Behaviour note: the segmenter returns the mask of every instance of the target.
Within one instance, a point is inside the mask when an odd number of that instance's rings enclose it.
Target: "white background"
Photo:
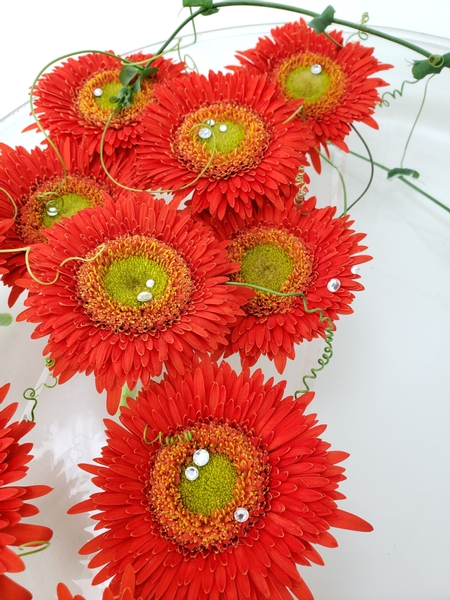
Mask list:
[[[360,270],[366,291],[358,295],[353,305],[355,313],[338,321],[332,361],[311,387],[318,392],[311,408],[328,427],[322,438],[352,455],[344,464],[349,479],[341,487],[348,499],[340,506],[369,520],[375,526],[371,535],[333,530],[341,547],[332,550],[320,549],[327,566],[300,569],[317,600],[450,600],[450,468],[450,386],[448,336],[450,329],[450,216],[398,181],[388,182],[379,170],[370,192],[352,212],[356,229],[368,233],[367,244],[374,259]],[[87,516],[67,517],[66,510],[89,494],[89,477],[76,467],[77,461],[91,462],[102,444],[104,399],[96,396],[92,379],[81,375],[62,386],[41,393],[35,430],[27,437],[36,444],[27,483],[46,483],[55,487],[55,492],[35,502],[43,512],[29,521],[50,524],[56,532],[49,550],[27,558],[27,572],[13,576],[33,591],[35,600],[53,599],[57,581],[64,581],[74,593],[83,593],[87,600],[100,600],[100,591],[89,587],[91,572],[77,560],[76,551],[90,536]],[[26,101],[27,87],[44,63],[61,54],[83,48],[111,49],[121,53],[166,38],[177,21],[179,1],[167,0],[161,8],[154,1],[94,4],[78,0],[71,15],[62,3],[43,2],[3,8],[1,115]],[[448,69],[430,83],[428,99],[409,148],[405,165],[420,171],[419,186],[449,205],[448,173],[450,73]],[[370,12],[370,26],[385,25],[450,37],[450,2],[428,2],[426,14],[401,2],[334,2],[338,18],[358,21],[363,10]],[[45,340],[29,340],[33,325],[24,322],[0,330],[0,382],[13,381],[9,401],[19,400],[24,387],[35,386],[43,367],[41,352]],[[420,103],[424,86],[409,87],[403,99],[377,111],[380,132],[361,128],[377,161],[395,168]],[[197,21],[203,30],[254,22],[287,20],[285,12],[233,8]],[[299,387],[300,376],[315,365],[324,345],[320,341],[302,345],[283,377],[289,379],[288,393]],[[338,152],[333,158],[346,176],[351,200],[364,188],[368,174],[366,165]],[[310,185],[322,205],[343,202],[336,171],[327,170]],[[400,64],[400,74],[386,72],[384,76],[397,84],[409,77],[407,61],[415,57],[410,52],[377,46],[377,57]],[[196,63],[230,64],[229,58],[222,61],[220,40],[216,40],[217,56],[196,57]],[[319,12],[326,6],[316,2],[294,3]],[[2,289],[0,312],[6,312],[6,290]],[[363,153],[355,138],[349,146]],[[134,13],[126,17],[125,9],[133,6]]]

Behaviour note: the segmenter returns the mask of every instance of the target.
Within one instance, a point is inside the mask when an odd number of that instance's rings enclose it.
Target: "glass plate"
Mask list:
[[[366,291],[358,295],[353,304],[355,314],[338,320],[332,361],[311,385],[317,396],[310,407],[328,427],[323,437],[336,449],[348,451],[352,455],[345,463],[348,479],[340,488],[349,498],[339,506],[370,521],[375,529],[370,535],[334,529],[340,548],[332,550],[318,548],[327,565],[300,569],[317,600],[442,600],[450,598],[448,567],[450,561],[449,472],[450,440],[448,425],[450,416],[448,335],[450,331],[450,215],[400,180],[388,181],[384,170],[376,168],[371,189],[351,212],[357,231],[367,232],[367,243],[374,260],[363,265],[360,272]],[[76,464],[97,458],[104,440],[105,398],[95,392],[94,379],[80,374],[64,385],[42,390],[36,412],[36,426],[26,439],[34,442],[34,456],[25,485],[36,483],[54,486],[54,492],[36,501],[42,513],[29,521],[51,526],[55,533],[49,550],[26,557],[27,570],[12,577],[33,592],[37,600],[55,597],[56,584],[61,580],[88,600],[100,599],[101,591],[89,585],[94,574],[76,552],[91,536],[93,522],[86,515],[66,516],[67,509],[96,489]],[[447,69],[429,83],[427,99],[403,163],[421,174],[413,184],[448,205],[448,99],[450,95],[450,73]],[[422,100],[425,82],[405,86],[403,97],[391,101],[391,106],[376,109],[379,132],[363,125],[357,127],[369,146],[375,161],[390,168],[399,167],[403,149]],[[20,401],[19,418],[29,407],[22,397],[23,389],[36,386],[45,370],[41,353],[46,340],[30,340],[33,324],[16,323],[0,330],[2,364],[0,384],[11,380],[12,386],[7,402]],[[259,36],[269,33],[268,25],[237,28],[200,34],[197,44],[181,51],[190,55],[201,72],[235,63],[234,52],[252,47]],[[371,36],[365,44],[375,46],[377,59],[397,67],[381,75],[397,89],[405,79],[412,81],[409,64],[417,57],[413,52]],[[281,378],[266,359],[259,362],[267,375],[287,380],[289,394],[302,387],[301,376],[315,366],[324,346],[322,340],[298,346],[297,356]],[[364,190],[370,174],[369,163],[331,148],[331,159],[344,175],[350,204]],[[31,148],[39,141],[35,133],[20,134],[30,120],[27,104],[0,122],[0,140],[11,145],[21,144]],[[321,207],[331,203],[343,208],[342,189],[336,170],[326,165],[320,177],[313,175],[310,189]],[[449,50],[450,42],[414,32],[383,30],[440,54]],[[348,142],[351,150],[365,156],[365,149],[353,133]],[[7,312],[7,288],[0,287],[0,312]],[[20,299],[12,312],[17,315],[23,308]]]

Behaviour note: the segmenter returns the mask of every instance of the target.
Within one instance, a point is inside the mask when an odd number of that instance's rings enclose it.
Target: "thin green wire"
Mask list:
[[[19,550],[37,545],[38,545],[42,546],[34,550],[19,553],[18,556],[21,557],[41,552],[45,550],[50,546],[50,542],[48,541],[35,541],[31,542],[27,542],[19,546]]]
[[[374,175],[374,163],[372,155],[369,147],[366,142],[362,136],[353,124],[350,125],[356,134],[357,134],[364,146],[368,155],[367,163],[368,162],[370,163],[371,169],[369,180],[364,190],[356,200],[347,208],[347,212],[359,202],[364,196],[366,194],[372,183]],[[346,212],[345,212],[340,215],[340,217],[345,216]]]
[[[446,211],[450,213],[450,207],[445,205],[429,194],[428,194],[408,180],[401,175],[398,179],[413,189],[421,194]],[[373,165],[387,172],[393,170],[375,161],[372,161]],[[368,158],[361,155],[353,151],[349,151],[350,154],[355,156],[367,162],[370,162]]]
[[[329,362],[333,355],[333,350],[332,345],[334,333],[334,327],[333,323],[329,317],[324,315],[321,308],[317,308],[309,309],[304,294],[300,292],[286,293],[277,292],[268,288],[252,284],[248,284],[243,282],[238,282],[230,281],[226,284],[246,287],[280,296],[289,297],[296,296],[302,299],[305,312],[309,314],[318,313],[319,315],[319,323],[327,323],[328,325],[325,329],[326,336],[325,337],[326,344],[324,348],[322,356],[318,360],[319,368],[311,368],[311,374],[307,374],[302,377],[302,381],[305,389],[296,391],[294,395],[297,400],[298,395],[311,391],[306,381],[308,379],[316,379],[318,372],[322,371]]]
[[[400,164],[400,167],[403,168],[403,162],[413,133],[418,121],[421,114],[426,100],[428,85],[430,81],[436,74],[432,74],[427,80],[425,85],[424,90],[422,101],[419,110],[412,127],[406,142]]]

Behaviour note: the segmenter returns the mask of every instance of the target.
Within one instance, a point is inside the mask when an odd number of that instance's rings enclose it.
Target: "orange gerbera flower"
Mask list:
[[[2,246],[2,244],[5,239],[5,234],[8,230],[14,223],[14,219],[4,219],[0,221],[0,249]],[[0,266],[0,275],[8,272],[8,268]],[[0,265],[5,265],[6,261],[1,253],[0,256]]]
[[[320,308],[324,316],[334,321],[341,315],[353,312],[349,305],[353,301],[355,291],[365,289],[358,281],[358,264],[368,261],[372,257],[358,253],[368,248],[359,244],[366,234],[356,233],[351,229],[352,222],[348,216],[335,218],[336,207],[315,208],[315,197],[304,203],[300,212],[291,201],[291,207],[280,211],[268,205],[245,221],[234,215],[230,215],[226,222],[212,221],[221,239],[229,240],[228,253],[230,260],[241,263],[241,270],[230,277],[233,281],[255,285],[283,293],[303,292],[309,310]],[[319,313],[310,314],[305,312],[303,300],[300,296],[284,297],[258,291],[243,307],[246,314],[238,317],[224,350],[225,358],[238,351],[243,366],[253,366],[262,353],[273,360],[278,371],[283,373],[287,358],[293,359],[295,355],[294,345],[306,340],[325,335],[326,322],[321,322]]]
[[[114,595],[109,587],[104,590],[102,600],[143,600],[142,597],[135,597],[135,574],[133,569],[129,564],[124,571],[118,595]],[[85,600],[83,596],[79,595],[73,596],[65,584],[59,583],[57,587],[57,596],[58,600]]]
[[[380,98],[376,88],[388,84],[378,77],[370,77],[375,73],[393,66],[381,63],[372,55],[374,49],[365,47],[358,42],[351,42],[344,45],[342,32],[333,31],[329,34],[337,43],[309,28],[304,20],[300,18],[299,22],[289,23],[271,30],[272,39],[267,37],[261,38],[253,49],[236,53],[237,57],[245,69],[254,74],[266,73],[271,81],[276,82],[283,97],[289,100],[298,99],[303,102],[299,117],[309,125],[315,137],[315,149],[327,148],[327,142],[331,142],[347,152],[348,148],[343,139],[351,132],[350,124],[354,122],[362,122],[374,128],[379,128],[372,116],[377,102]],[[320,158],[316,152],[309,153],[316,167],[320,172]],[[229,67],[238,72],[243,67]]]
[[[148,188],[174,190],[176,198],[183,198],[193,192],[188,204],[196,213],[205,209],[222,219],[228,207],[242,216],[251,214],[254,205],[261,206],[268,201],[281,208],[284,203],[283,198],[289,194],[291,182],[295,180],[300,166],[307,164],[304,153],[311,147],[313,140],[309,129],[299,119],[286,122],[296,109],[296,103],[287,104],[279,99],[276,86],[268,82],[265,76],[251,77],[246,73],[226,74],[210,72],[208,78],[194,73],[155,91],[156,102],[149,109],[142,121],[146,130],[137,149],[142,175],[148,177]]]
[[[99,152],[102,132],[116,104],[109,99],[116,96],[122,87],[119,76],[123,63],[120,59],[96,53],[69,59],[49,73],[42,76],[35,88],[34,95],[35,110],[43,127],[49,131],[52,139],[69,136],[79,140],[85,135],[89,138],[88,149],[90,153]],[[141,120],[147,106],[153,102],[154,92],[157,87],[174,77],[179,76],[184,68],[184,63],[173,63],[171,59],[159,57],[152,62],[151,67],[159,70],[143,80],[141,91],[133,93],[131,106],[115,114],[106,133],[104,145],[105,154],[111,155],[117,148],[128,149],[138,143],[143,132]],[[136,53],[126,59],[133,62],[145,61],[151,58],[151,54]]]
[[[211,229],[146,193],[88,210],[45,231],[49,244],[37,244],[30,255],[31,268],[41,280],[52,281],[56,272],[60,277],[51,285],[42,285],[34,281],[30,282],[31,293],[25,304],[29,307],[17,319],[40,323],[32,337],[50,336],[44,352],[57,362],[51,370],[61,384],[78,372],[94,373],[98,391],[108,390],[108,410],[112,415],[117,409],[124,383],[132,390],[140,379],[145,387],[153,376],[160,375],[163,367],[183,373],[186,367],[190,366],[195,353],[209,353],[223,344],[243,300],[233,293],[233,286],[226,285],[229,273],[240,267],[227,260],[224,242],[218,242]]]
[[[15,483],[26,476],[28,468],[26,464],[33,458],[29,453],[32,448],[32,443],[20,444],[20,439],[34,427],[35,423],[25,421],[9,423],[19,404],[12,403],[0,411],[0,599],[5,600],[29,600],[33,597],[27,590],[9,578],[5,573],[13,573],[22,571],[26,568],[23,560],[10,548],[11,546],[38,545],[50,540],[53,532],[48,527],[20,523],[22,518],[34,515],[39,512],[35,506],[25,501],[45,495],[51,491],[50,487],[42,485],[24,486],[19,486]],[[0,403],[5,399],[9,387],[9,383],[0,388]]]
[[[42,234],[43,229],[50,227],[64,216],[68,217],[85,207],[103,204],[106,198],[116,198],[121,189],[112,184],[104,171],[98,158],[89,156],[86,144],[66,138],[59,148],[67,170],[66,177],[60,161],[52,148],[28,150],[20,146],[14,149],[4,144],[0,145],[0,229],[5,228],[1,249],[26,247],[47,240]],[[3,277],[3,283],[12,288],[9,298],[9,306],[13,305],[23,290],[16,282],[24,277],[26,270],[24,253],[0,254],[2,258],[6,258],[8,272]],[[132,185],[135,181],[132,164],[123,157],[113,161],[107,159],[106,166],[113,176],[125,184]],[[17,214],[13,220],[15,211],[11,197],[17,209]]]
[[[136,592],[147,600],[225,600],[241,598],[284,600],[291,597],[289,590],[299,599],[311,600],[312,596],[297,569],[297,565],[324,564],[312,544],[334,547],[338,544],[328,530],[331,526],[368,532],[373,528],[361,519],[337,508],[336,500],[344,497],[337,490],[345,470],[336,465],[347,457],[346,453],[329,450],[329,445],[318,437],[327,426],[317,425],[316,414],[305,415],[304,410],[313,397],[311,392],[295,402],[291,397],[283,398],[285,383],[265,382],[261,371],[237,373],[226,363],[219,365],[205,360],[184,376],[167,374],[161,383],[153,382],[121,411],[120,424],[106,419],[108,441],[95,465],[80,465],[94,476],[93,481],[101,490],[68,511],[73,514],[93,510],[98,529],[107,529],[81,548],[80,554],[96,553],[88,566],[103,567],[92,580],[94,585],[113,577],[110,587],[116,591],[126,565],[131,565],[136,573]]]

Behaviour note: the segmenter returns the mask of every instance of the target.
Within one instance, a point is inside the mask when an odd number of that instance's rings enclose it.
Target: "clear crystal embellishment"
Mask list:
[[[236,521],[241,522],[245,522],[249,519],[249,514],[248,510],[242,507],[238,507],[234,513],[234,517]]]
[[[140,302],[146,302],[150,300],[152,300],[153,296],[150,292],[144,291],[137,295],[137,300]]]
[[[209,457],[209,452],[205,449],[199,449],[194,453],[193,457],[193,461],[197,466],[201,467],[206,465],[209,461],[210,455]]]
[[[333,293],[337,292],[340,288],[341,287],[341,283],[339,279],[335,278],[332,279],[328,281],[327,288],[328,290]]]
[[[198,468],[190,466],[192,467],[186,467],[185,474],[186,478],[190,481],[194,481],[198,478],[199,474]]]

